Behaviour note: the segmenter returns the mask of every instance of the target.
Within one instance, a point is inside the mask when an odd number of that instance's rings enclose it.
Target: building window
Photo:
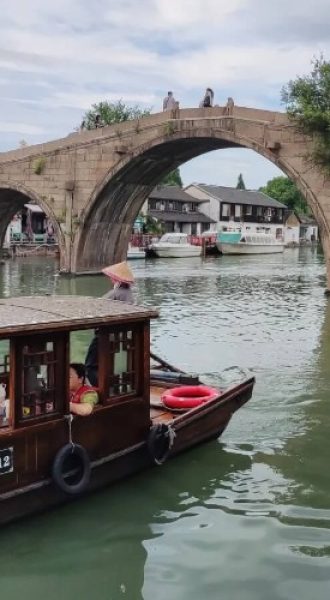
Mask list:
[[[247,205],[245,208],[245,212],[246,216],[252,216],[252,205]]]
[[[225,203],[222,203],[221,206],[221,211],[222,217],[229,217],[230,215],[230,205]]]
[[[261,217],[263,213],[262,212],[262,207],[258,206],[257,209],[257,216],[260,217]]]
[[[241,205],[235,205],[235,218],[240,218],[241,216],[241,209],[242,209]]]

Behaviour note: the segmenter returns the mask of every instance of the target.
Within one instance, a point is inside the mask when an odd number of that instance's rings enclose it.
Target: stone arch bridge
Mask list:
[[[240,147],[252,149],[274,163],[295,182],[310,206],[319,225],[327,265],[328,287],[330,289],[330,181],[319,171],[305,161],[310,140],[297,132],[284,113],[235,106],[229,110],[225,107],[178,110],[151,115],[140,119],[80,133],[74,133],[62,139],[0,154],[0,244],[3,240],[6,229],[13,216],[27,201],[35,200],[53,222],[59,239],[61,272],[74,273],[98,271],[105,265],[122,260],[125,255],[132,225],[143,203],[153,188],[167,173],[188,160],[209,151],[223,148]]]

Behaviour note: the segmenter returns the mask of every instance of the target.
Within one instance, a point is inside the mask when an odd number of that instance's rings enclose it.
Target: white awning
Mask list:
[[[31,204],[27,203],[28,204],[24,204],[25,207],[32,212],[39,213],[43,213],[44,211],[39,206],[35,204]]]

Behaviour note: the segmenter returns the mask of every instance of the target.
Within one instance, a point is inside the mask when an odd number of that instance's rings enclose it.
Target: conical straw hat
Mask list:
[[[130,268],[126,262],[121,262],[107,267],[102,270],[102,272],[116,282],[128,283],[134,283],[134,277],[132,272]]]

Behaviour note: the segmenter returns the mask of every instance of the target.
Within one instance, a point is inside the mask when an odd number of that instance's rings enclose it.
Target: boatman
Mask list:
[[[129,266],[126,261],[104,268],[102,271],[105,275],[111,279],[114,287],[111,291],[106,293],[103,297],[113,300],[117,300],[131,304],[135,304],[131,287],[134,282],[134,276]]]
[[[111,279],[114,285],[113,289],[105,294],[103,297],[111,300],[120,301],[130,304],[134,304],[134,299],[131,287],[134,282],[134,276],[126,261],[104,268],[102,271],[105,275]],[[87,352],[85,363],[86,375],[92,386],[98,386],[98,331],[96,330]]]

